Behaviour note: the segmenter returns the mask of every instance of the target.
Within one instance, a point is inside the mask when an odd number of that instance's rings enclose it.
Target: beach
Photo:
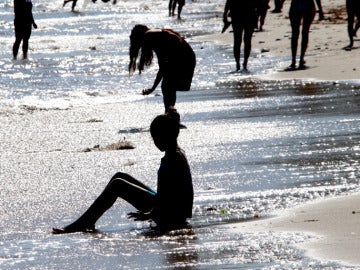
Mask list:
[[[306,60],[309,69],[290,72],[283,71],[290,63],[290,26],[288,16],[290,1],[286,1],[281,15],[268,12],[263,31],[254,34],[248,74],[233,73],[232,32],[220,33],[223,1],[187,2],[181,23],[167,16],[167,3],[157,0],[151,7],[138,0],[120,2],[114,5],[103,3],[89,4],[77,14],[62,8],[60,3],[38,2],[34,10],[39,29],[33,33],[30,43],[30,61],[12,61],[9,53],[13,42],[11,5],[10,1],[0,7],[5,20],[0,29],[4,36],[0,64],[2,84],[0,88],[0,194],[3,199],[0,203],[0,268],[9,269],[270,269],[355,269],[360,265],[359,254],[360,107],[360,76],[359,41],[356,37],[353,51],[342,50],[348,44],[344,0],[330,0],[323,3],[326,20],[312,24]],[[61,227],[72,221],[85,210],[117,171],[127,172],[152,187],[156,187],[157,170],[163,154],[156,149],[149,134],[149,124],[156,115],[164,113],[160,88],[145,98],[140,90],[151,85],[158,69],[155,63],[140,75],[128,76],[128,30],[139,21],[151,25],[171,27],[181,32],[197,54],[197,65],[191,91],[179,92],[176,107],[186,128],[180,131],[179,144],[187,154],[192,171],[195,194],[193,217],[190,228],[156,236],[148,224],[129,221],[125,214],[135,210],[120,199],[97,223],[98,234],[78,233],[60,236],[51,234],[52,227]]]
[[[287,72],[283,71],[286,67],[290,65],[290,47],[291,29],[288,16],[288,12],[290,5],[290,1],[285,1],[284,5],[283,12],[279,14],[271,14],[270,9],[265,20],[264,31],[254,34],[252,42],[252,48],[256,50],[265,51],[264,54],[269,53],[289,59],[287,63],[275,68],[275,72],[268,76],[260,76],[260,79],[292,79],[334,81],[342,80],[353,81],[358,81],[360,74],[359,68],[360,60],[357,56],[357,44],[353,51],[346,51],[342,49],[349,44],[349,40],[347,30],[347,15],[344,1],[332,0],[322,2],[326,20],[320,21],[317,13],[310,31],[309,43],[306,55],[306,60],[309,68],[305,70],[298,70],[295,72]],[[210,36],[220,44],[232,44],[233,37],[230,26],[225,34],[215,34]],[[298,53],[300,49],[301,34],[300,34]],[[202,39],[206,39],[210,37],[202,37]],[[359,40],[356,36],[354,40]]]
[[[290,231],[298,231],[314,233],[314,239],[306,243],[299,244],[300,247],[305,249],[309,255],[325,261],[332,260],[355,266],[360,266],[360,259],[358,255],[360,250],[360,220],[359,214],[360,193],[322,200],[276,213],[279,217],[267,220],[249,222],[236,227],[237,230],[252,231],[275,231],[279,232]],[[307,51],[307,58],[310,68],[306,70],[300,70],[293,72],[287,72],[280,70],[270,75],[271,79],[285,80],[326,81],[350,81],[360,83],[360,60],[357,49],[346,51],[341,49],[347,45],[346,16],[345,1],[327,1],[322,3],[326,16],[325,21],[319,22],[317,16],[311,29],[309,47]],[[255,34],[253,41],[254,46],[259,46],[263,49],[267,49],[272,53],[279,55],[289,53],[291,30],[286,21],[289,2],[285,3],[283,13],[278,15],[272,14],[267,15],[266,22],[278,30],[275,35],[272,28],[267,28],[265,23],[265,33]],[[219,43],[231,43],[233,38],[231,32],[224,35],[213,35]]]
[[[281,213],[277,213],[278,217],[272,219],[252,222],[240,225],[236,229],[243,231],[262,231],[267,230],[276,232],[295,231],[306,231],[314,234],[313,238],[306,242],[297,245],[306,250],[308,255],[325,261],[329,260],[338,261],[355,267],[359,267],[360,261],[358,256],[359,246],[359,237],[360,233],[359,224],[359,207],[360,197],[359,193],[335,198],[318,201],[284,211]]]
[[[359,255],[360,243],[359,238],[360,234],[359,219],[357,215],[359,206],[360,194],[356,194],[334,199],[329,199],[279,213],[280,217],[264,221],[243,224],[237,227],[238,230],[255,231],[262,231],[266,230],[273,231],[306,231],[316,233],[317,237],[309,243],[299,245],[307,250],[309,255],[324,260],[342,261],[351,265],[360,265]],[[293,72],[285,72],[280,69],[270,75],[271,79],[285,80],[326,81],[351,81],[359,83],[360,77],[360,59],[356,49],[349,52],[342,49],[347,43],[345,3],[341,1],[328,1],[323,3],[326,20],[321,22],[317,21],[317,16],[310,32],[310,43],[307,53],[311,67],[306,70],[300,70]],[[255,34],[253,41],[253,47],[259,47],[277,55],[283,55],[289,52],[291,32],[289,25],[286,21],[289,2],[284,4],[284,12],[280,14],[268,14],[266,20],[265,33]],[[214,34],[212,38],[221,44],[231,44],[233,38],[232,33]],[[272,29],[277,28],[276,34]],[[267,28],[267,24],[273,28]]]

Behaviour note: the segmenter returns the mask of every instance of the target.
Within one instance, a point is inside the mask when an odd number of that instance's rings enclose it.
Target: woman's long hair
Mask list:
[[[136,69],[136,63],[140,49],[141,49],[141,55],[139,64],[138,66],[139,72],[140,74],[143,69],[144,71],[144,66],[148,66],[151,64],[153,57],[153,53],[151,48],[149,48],[143,43],[145,34],[149,29],[147,26],[138,24],[132,29],[130,37],[130,47],[129,52],[130,60],[129,67],[128,67],[130,75],[134,73]]]

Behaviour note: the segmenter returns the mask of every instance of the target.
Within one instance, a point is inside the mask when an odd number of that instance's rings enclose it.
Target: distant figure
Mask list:
[[[223,15],[223,19],[224,25],[230,24],[228,19],[231,15],[231,22],[233,30],[234,41],[233,46],[233,51],[235,59],[236,65],[236,71],[240,71],[240,55],[242,39],[244,33],[244,55],[243,68],[242,72],[248,72],[247,68],[248,60],[251,50],[251,45],[252,37],[254,30],[257,26],[257,9],[259,5],[257,0],[227,0],[225,6]]]
[[[176,98],[176,91],[186,91],[190,90],[192,80],[196,63],[196,59],[195,54],[190,45],[176,32],[170,29],[151,29],[144,25],[137,25],[131,30],[130,41],[130,56],[129,71],[131,75],[138,67],[140,75],[145,66],[150,66],[153,58],[153,52],[155,52],[158,61],[159,69],[152,87],[142,91],[142,95],[148,95],[153,92],[162,80],[161,88],[166,113],[169,108],[175,106]],[[141,54],[139,64],[136,63],[141,48]]]
[[[151,220],[155,222],[160,230],[169,230],[179,228],[186,226],[186,219],[192,217],[193,195],[193,190],[192,179],[189,165],[184,152],[178,147],[177,140],[179,129],[180,117],[176,110],[169,110],[166,114],[157,116],[151,123],[150,130],[154,143],[159,150],[166,153],[161,160],[160,167],[158,171],[157,188],[156,192],[131,176],[121,172],[115,174],[107,185],[104,190],[83,215],[74,222],[61,229],[53,228],[53,234],[94,231],[96,221],[114,204],[118,197],[124,199],[139,211],[128,214],[128,218],[132,218],[136,221],[142,221]]]
[[[296,69],[296,57],[298,44],[298,40],[300,33],[300,26],[302,23],[302,30],[301,51],[300,56],[299,65],[298,69],[305,69],[308,67],[304,64],[306,63],[304,59],[306,51],[308,46],[309,36],[309,31],[314,18],[316,13],[316,10],[314,0],[292,0],[289,15],[292,31],[291,43],[292,61],[290,66],[285,70],[291,71]],[[321,3],[321,0],[315,0],[319,10],[319,20],[323,20],[324,16]]]
[[[174,16],[175,14],[176,5],[178,5],[178,14],[177,18],[180,19],[181,19],[181,15],[182,9],[185,4],[185,0],[169,0],[169,16]]]
[[[285,1],[286,0],[274,0],[274,4],[275,6],[273,10],[272,9],[272,13],[281,13],[282,11],[283,5]]]
[[[346,0],[346,4],[348,19],[347,17],[348,24],[347,29],[350,42],[350,44],[344,48],[344,49],[348,51],[352,50],[354,43],[354,35],[355,37],[357,31],[360,27],[360,1],[358,0]],[[357,18],[357,22],[354,29],[355,16]]]
[[[74,2],[72,4],[72,10],[73,12],[77,3],[77,0],[64,0],[63,7],[68,3],[70,2]],[[106,2],[104,3],[111,1],[109,0],[102,0],[102,2]],[[113,0],[113,4],[116,4],[117,0]],[[94,3],[98,0],[92,0],[93,4]]]
[[[258,3],[259,3],[257,15],[258,16],[257,23],[257,27],[258,31],[263,31],[263,27],[265,22],[266,14],[267,16],[267,11],[269,8],[269,4],[270,0],[259,0]]]
[[[77,3],[77,0],[64,0],[63,6],[64,8],[66,4],[70,2],[72,2],[72,8],[71,8],[73,12]]]
[[[31,0],[14,0],[14,9],[15,17],[14,21],[15,33],[15,41],[13,45],[13,59],[16,61],[21,41],[22,43],[23,59],[28,59],[28,48],[29,40],[31,35],[32,27],[38,29],[33,17],[32,10],[33,5]]]

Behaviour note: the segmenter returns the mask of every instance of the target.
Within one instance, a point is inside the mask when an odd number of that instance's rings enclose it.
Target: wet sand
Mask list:
[[[274,232],[297,231],[315,233],[314,238],[309,242],[298,245],[307,250],[307,254],[323,261],[338,261],[351,265],[360,265],[359,251],[360,247],[360,193],[336,198],[323,200],[277,213],[278,217],[266,220],[246,223],[235,226],[237,230],[245,232],[276,231]],[[309,45],[306,59],[309,69],[286,72],[281,69],[275,69],[273,73],[267,76],[256,76],[260,79],[320,81],[328,81],[332,82],[343,81],[360,84],[360,45],[359,38],[355,37],[353,51],[346,51],[342,48],[349,44],[347,32],[345,1],[332,0],[334,1],[322,1],[326,19],[320,22],[317,16],[311,28]],[[291,1],[286,1],[282,14],[274,14],[268,13],[263,32],[255,33],[252,44],[255,51],[264,50],[271,54],[289,59],[288,63],[290,64],[290,43],[291,31],[287,12]],[[218,44],[232,44],[232,33],[211,35]],[[248,64],[251,68],[251,57]],[[284,69],[288,65],[283,65]]]
[[[143,237],[135,228],[143,230],[146,225],[137,227],[121,215],[131,208],[121,203],[102,220],[98,227],[105,232],[96,236],[74,235],[59,238],[50,234],[51,226],[60,226],[69,222],[81,212],[99,193],[115,171],[122,170],[145,180],[148,185],[155,186],[156,170],[161,155],[153,146],[147,131],[153,116],[163,112],[161,97],[150,97],[135,102],[117,103],[49,110],[35,107],[2,108],[0,115],[3,130],[1,134],[1,194],[10,200],[1,202],[2,216],[0,226],[4,232],[6,252],[2,255],[10,264],[12,260],[26,265],[33,260],[54,269],[64,266],[73,266],[83,260],[93,267],[120,265],[122,258],[132,258],[139,266],[160,262],[165,267],[173,265],[204,265],[208,262],[234,268],[241,263],[257,259],[253,251],[262,237],[255,235],[252,243],[242,244],[243,236],[238,237],[237,232],[288,231],[314,232],[323,243],[317,242],[302,247],[310,250],[309,255],[325,260],[340,260],[347,263],[356,263],[359,246],[355,240],[352,247],[346,246],[349,234],[357,235],[357,211],[359,195],[331,200],[324,200],[322,204],[286,211],[283,218],[230,225],[231,232],[226,234],[217,226],[195,228],[196,236],[179,237],[179,242],[188,244],[179,248],[170,240],[143,241]],[[312,104],[312,112],[321,114],[326,105],[321,102],[334,102],[335,111],[328,106],[325,116],[328,125],[341,110],[340,100],[335,97],[312,97],[311,87],[305,87],[299,96],[309,96],[305,103],[297,102],[277,107],[270,101],[271,105],[260,112],[257,108],[244,109],[239,101],[246,97],[250,97],[257,101],[261,94],[270,95],[261,89],[250,88],[260,79],[285,81],[279,86],[284,87],[292,83],[286,79],[345,81],[360,79],[355,70],[359,65],[358,48],[349,53],[340,49],[347,44],[346,26],[344,22],[340,24],[314,24],[313,33],[319,33],[316,37],[324,39],[318,43],[328,47],[325,51],[316,48],[311,36],[307,59],[310,70],[291,72],[274,72],[265,76],[259,75],[249,80],[249,91],[236,91],[232,88],[212,94],[193,91],[179,95],[177,106],[188,128],[182,133],[180,141],[194,167],[194,173],[198,178],[197,189],[204,193],[224,186],[210,186],[205,178],[218,171],[216,167],[235,170],[237,177],[245,172],[232,158],[237,159],[247,151],[240,150],[229,157],[229,151],[239,144],[243,147],[255,136],[260,141],[265,138],[269,130],[263,127],[264,122],[249,124],[230,120],[252,118],[282,118],[284,113],[297,116],[308,113],[302,105]],[[276,25],[276,33],[265,26],[265,32],[255,34],[253,50],[268,48],[272,54],[289,58],[290,34],[287,13],[289,2],[286,2],[283,15],[268,14],[268,25]],[[123,152],[103,150],[124,138],[136,147],[132,150]],[[232,44],[232,33],[209,37],[221,44]],[[350,105],[347,109],[349,123],[358,124],[357,110],[352,117]],[[292,133],[294,126],[274,126],[273,130]],[[209,217],[199,208],[195,210],[202,213],[194,217],[194,224]],[[221,172],[215,176],[224,184],[227,179],[231,183],[232,177]],[[287,90],[273,90],[270,98],[288,95]],[[356,106],[355,97],[348,95],[343,103]],[[218,152],[211,161],[205,160],[205,152]],[[325,13],[328,4],[344,2],[337,0],[324,3]],[[346,148],[357,147],[356,142],[347,142]],[[259,161],[256,156],[242,167],[251,166],[253,161]],[[250,269],[261,268],[262,259],[258,265],[247,265]],[[332,34],[327,37],[320,34],[320,28]],[[337,258],[330,251],[339,248],[336,253],[345,255]],[[285,260],[279,256],[270,257],[269,261]],[[220,163],[218,158],[222,152],[226,153]],[[246,185],[242,184],[240,193],[245,193]],[[319,252],[324,246],[328,247],[323,255]],[[222,127],[226,131],[220,135],[216,134]],[[243,208],[243,201],[234,202]],[[305,141],[304,152],[310,142]],[[331,218],[342,222],[328,222]],[[144,248],[152,248],[148,255]],[[337,41],[329,43],[330,36]],[[263,245],[272,248],[271,242]],[[123,252],[124,256],[119,256],[119,250]],[[265,160],[261,156],[259,164]],[[299,227],[293,225],[295,219]],[[246,258],[241,262],[243,253]],[[344,233],[336,235],[334,231]],[[293,145],[298,145],[296,138]],[[255,150],[261,149],[261,144]],[[274,141],[278,139],[274,134]]]
[[[267,231],[280,232],[292,231],[309,232],[315,235],[307,242],[298,244],[299,247],[307,250],[308,255],[323,261],[338,261],[344,264],[360,266],[359,252],[360,248],[360,193],[349,195],[317,201],[298,207],[277,213],[279,216],[275,218],[253,222],[244,223],[236,227],[236,230],[242,231],[255,232]]]

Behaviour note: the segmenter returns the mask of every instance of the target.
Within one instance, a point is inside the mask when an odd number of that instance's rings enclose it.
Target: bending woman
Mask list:
[[[170,108],[175,106],[176,100],[176,91],[186,91],[190,90],[192,80],[196,63],[196,59],[195,54],[190,45],[176,32],[170,29],[151,29],[144,25],[137,25],[131,30],[130,43],[130,56],[129,71],[131,75],[138,67],[139,73],[143,71],[145,66],[150,66],[153,58],[153,52],[155,52],[158,60],[159,69],[152,87],[148,89],[143,90],[143,95],[147,95],[153,92],[162,80],[161,86],[166,113]],[[141,53],[139,64],[136,63],[140,49]]]
[[[100,195],[83,215],[74,222],[61,229],[53,228],[53,233],[56,234],[77,232],[94,231],[96,221],[114,204],[118,197],[122,198],[135,207],[139,211],[130,213],[127,216],[137,221],[153,220],[157,225],[160,230],[167,230],[184,226],[187,219],[192,217],[193,193],[192,179],[190,169],[185,154],[179,147],[177,143],[177,139],[179,132],[180,115],[174,109],[170,109],[167,113],[156,117],[151,124],[150,130],[154,143],[160,151],[165,152],[158,171],[157,192],[129,175],[121,172],[115,174]]]
[[[302,21],[302,33],[301,50],[299,64],[299,69],[306,69],[304,57],[308,46],[309,36],[309,31],[314,18],[316,13],[316,10],[314,0],[292,0],[289,15],[292,31],[291,43],[292,61],[290,66],[286,70],[292,71],[296,69],[296,57],[298,44],[298,40],[300,32],[300,26]],[[321,0],[315,0],[319,10],[319,20],[323,20],[324,16],[321,3]]]

